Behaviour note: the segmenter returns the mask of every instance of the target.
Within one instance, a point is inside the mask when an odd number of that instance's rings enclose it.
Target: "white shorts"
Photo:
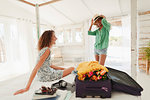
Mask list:
[[[107,48],[103,49],[99,50],[101,49],[98,49],[94,48],[94,54],[97,55],[105,54],[106,56],[107,52]]]

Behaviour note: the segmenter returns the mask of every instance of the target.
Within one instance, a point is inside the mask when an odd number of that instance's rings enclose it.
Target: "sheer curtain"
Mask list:
[[[17,24],[18,22],[17,26],[18,24],[18,29],[20,36],[20,41],[23,41],[21,42],[27,46],[25,48],[21,43],[20,47],[22,48],[21,53],[22,51],[21,55],[27,56],[28,59],[25,60],[29,60],[26,62],[29,62],[30,68],[30,69],[34,68],[34,66],[36,62],[37,52],[38,54],[37,48],[37,44],[38,40],[37,36],[36,31],[33,30],[33,26],[34,26],[31,22],[27,22],[21,21],[23,22],[18,21]],[[25,52],[29,54],[26,55]]]
[[[1,52],[3,49],[3,54],[5,54],[3,58],[5,58],[5,61],[2,62],[1,60],[0,65],[0,72],[1,76],[0,77],[0,81],[2,81],[16,76],[22,74],[29,72],[34,66],[36,61],[37,52],[37,48],[35,48],[37,43],[37,37],[36,33],[33,33],[33,23],[27,20],[15,19],[5,19],[6,21],[1,22],[1,33],[2,33],[0,39],[1,39]],[[5,30],[2,32],[2,29]],[[1,57],[2,59],[2,55],[1,53]],[[3,23],[3,28],[2,26]]]

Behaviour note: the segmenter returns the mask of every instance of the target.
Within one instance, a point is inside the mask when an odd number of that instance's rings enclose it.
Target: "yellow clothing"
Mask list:
[[[98,61],[89,61],[91,62],[86,62],[80,63],[78,67],[77,68],[78,73],[79,77],[81,75],[83,75],[92,71],[94,71],[102,69],[106,71],[107,73],[108,71],[109,70],[105,67],[101,65],[100,65]]]

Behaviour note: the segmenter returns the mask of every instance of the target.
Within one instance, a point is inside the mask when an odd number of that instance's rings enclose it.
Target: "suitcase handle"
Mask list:
[[[86,87],[86,90],[90,91],[91,90],[102,90],[108,92],[109,89],[106,87],[102,87],[104,86],[100,87]]]
[[[93,89],[91,90],[96,89],[101,89],[103,87],[84,87],[87,89]]]

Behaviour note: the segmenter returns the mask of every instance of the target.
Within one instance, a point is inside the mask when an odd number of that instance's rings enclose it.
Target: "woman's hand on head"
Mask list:
[[[21,89],[15,92],[14,95],[21,94],[28,91],[30,89],[24,88],[26,89]]]
[[[102,17],[106,19],[107,18],[103,15],[99,15]]]

